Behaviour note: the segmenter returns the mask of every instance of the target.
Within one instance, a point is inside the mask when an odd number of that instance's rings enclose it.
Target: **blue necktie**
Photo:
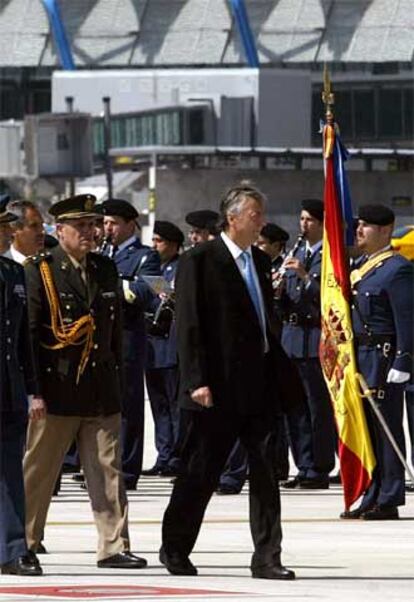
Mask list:
[[[264,339],[266,340],[265,314],[260,295],[256,283],[253,272],[252,259],[251,255],[245,250],[241,255],[244,264],[243,271],[244,279],[257,314]]]

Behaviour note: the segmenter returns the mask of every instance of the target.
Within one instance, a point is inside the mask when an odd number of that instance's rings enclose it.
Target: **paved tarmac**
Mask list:
[[[0,601],[15,602],[65,600],[206,600],[238,602],[247,600],[332,601],[414,601],[414,493],[407,494],[407,504],[401,511],[401,520],[385,522],[341,521],[338,517],[343,507],[341,486],[333,486],[327,491],[284,491],[282,497],[284,542],[283,562],[296,571],[297,580],[292,583],[251,579],[249,567],[252,546],[249,529],[247,485],[239,496],[213,496],[192,559],[199,569],[199,577],[175,577],[168,574],[158,560],[161,520],[172,486],[168,478],[143,477],[136,492],[129,493],[130,509],[130,530],[133,551],[146,557],[150,567],[140,571],[103,570],[97,568],[95,555],[96,533],[86,493],[65,474],[61,493],[52,502],[45,535],[45,543],[49,553],[41,558],[45,576],[37,578],[0,576]],[[153,457],[151,427],[147,430],[146,465],[150,467]]]

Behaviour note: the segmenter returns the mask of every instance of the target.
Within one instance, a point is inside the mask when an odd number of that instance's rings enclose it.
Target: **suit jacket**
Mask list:
[[[13,261],[0,256],[0,357],[1,367],[0,390],[0,411],[27,412],[27,394],[39,393],[39,388],[35,371],[33,355],[30,338],[27,308],[26,290],[23,267]]]
[[[289,357],[301,359],[308,358],[317,358],[319,354],[319,346],[321,331],[320,289],[322,249],[312,255],[307,269],[310,279],[310,285],[306,286],[303,280],[299,278],[293,270],[288,270],[286,274],[286,284],[280,304],[285,320],[282,332],[282,345]],[[295,255],[305,266],[305,246],[303,245]]]
[[[210,386],[215,406],[231,412],[246,414],[260,413],[267,410],[279,411],[282,407],[287,408],[303,400],[302,385],[291,363],[268,327],[267,336],[270,347],[269,355],[265,358],[263,338],[258,318],[245,283],[233,258],[222,239],[218,238],[198,246],[181,256],[177,272],[176,285],[176,300],[177,337],[180,375],[180,402],[182,406],[191,409],[201,409],[191,401],[190,392],[200,386]],[[272,313],[272,293],[270,273],[270,258],[254,246],[252,252],[263,296],[267,315]],[[274,363],[274,370],[268,370],[269,362]]]
[[[368,329],[373,335],[389,335],[391,343],[391,348],[384,357],[382,345],[358,345],[358,359],[359,367],[366,379],[369,386],[375,388],[384,386],[387,374],[390,368],[406,372],[413,373],[413,319],[414,265],[398,253],[380,263],[366,274],[353,288],[352,316],[353,320],[354,335],[358,340],[358,335],[365,335]]]
[[[121,303],[118,276],[113,262],[109,259],[90,252],[86,258],[87,287],[62,247],[58,246],[49,251],[29,258],[25,267],[28,295],[30,328],[40,379],[41,392],[46,402],[49,414],[91,416],[118,412],[120,408],[121,367],[122,357]],[[47,260],[55,285],[64,324],[70,325],[81,317],[90,314],[94,317],[93,346],[86,368],[77,385],[76,378],[83,345],[70,345],[60,349],[51,349],[44,346],[56,344],[51,328],[51,311],[39,269],[41,260]]]

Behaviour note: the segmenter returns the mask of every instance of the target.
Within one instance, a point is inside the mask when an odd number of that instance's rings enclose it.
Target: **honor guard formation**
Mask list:
[[[188,239],[176,224],[160,219],[153,224],[152,247],[141,244],[138,210],[126,200],[110,198],[98,205],[92,194],[75,195],[52,204],[46,217],[33,202],[0,197],[0,333],[1,337],[0,442],[0,561],[2,574],[35,576],[43,574],[38,555],[47,549],[45,527],[52,495],[58,495],[61,470],[74,472],[73,478],[87,491],[98,533],[96,562],[98,568],[145,569],[148,561],[133,553],[128,528],[128,491],[139,489],[142,475],[173,478],[173,489],[165,509],[160,536],[159,560],[172,575],[197,575],[197,568],[190,559],[212,494],[235,495],[249,482],[250,525],[253,543],[250,567],[253,578],[293,580],[296,573],[283,565],[280,489],[325,490],[342,476],[335,471],[340,446],[332,404],[319,358],[321,335],[321,298],[325,204],[317,198],[302,199],[297,236],[266,220],[266,197],[247,180],[226,191],[216,210],[195,210],[182,217],[188,227]],[[403,408],[406,403],[409,433],[414,444],[413,359],[413,264],[390,247],[395,221],[394,211],[381,204],[360,206],[354,222],[354,247],[349,263],[350,308],[357,365],[399,450],[405,455]],[[366,398],[362,405],[376,461],[372,477],[356,509],[346,508],[341,515],[342,520],[397,520],[407,489],[404,466]],[[154,423],[155,464],[143,469],[144,414],[144,383]],[[53,236],[45,235],[44,220],[54,221]]]

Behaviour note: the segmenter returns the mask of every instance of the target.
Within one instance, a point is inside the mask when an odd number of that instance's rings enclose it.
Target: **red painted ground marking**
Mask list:
[[[142,596],[188,596],[195,595],[199,596],[230,595],[235,595],[235,592],[213,590],[193,589],[138,586],[120,586],[116,585],[112,586],[108,585],[98,586],[92,585],[90,586],[48,586],[39,587],[35,586],[31,587],[0,587],[0,595],[6,594],[10,594],[26,596],[44,596],[57,598],[74,599],[119,598]]]

